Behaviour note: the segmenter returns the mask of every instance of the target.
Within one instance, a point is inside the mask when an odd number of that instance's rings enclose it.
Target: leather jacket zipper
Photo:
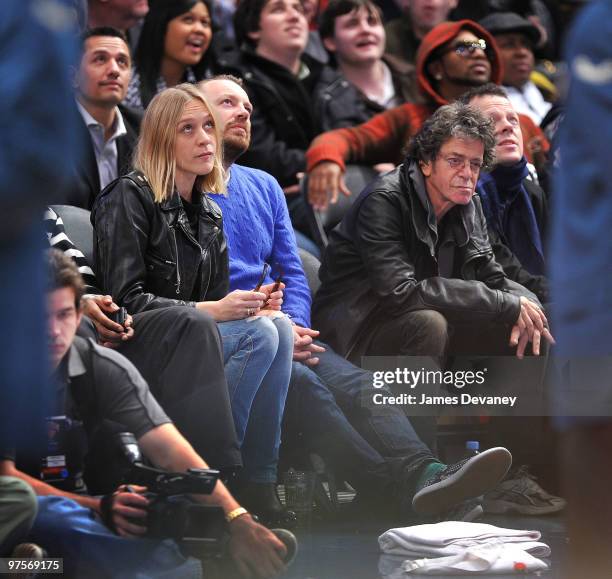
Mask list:
[[[178,296],[180,294],[181,284],[180,267],[179,260],[178,247],[176,237],[176,230],[177,229],[173,228],[173,237],[175,249],[176,259],[176,277],[177,279],[176,286],[177,284],[176,293]]]
[[[213,273],[212,268],[212,257],[206,261],[208,261],[208,273],[205,290],[204,290],[203,294],[205,297],[210,285],[211,278]],[[201,252],[201,257],[204,262],[207,250],[198,244],[200,248]],[[218,228],[213,220],[208,217],[206,218],[213,223],[213,231],[218,233]],[[212,238],[207,247],[209,247],[213,242]]]
[[[206,294],[208,290],[210,284],[210,280],[212,275],[212,261],[210,258],[208,261],[209,269],[206,286],[205,289],[203,293],[203,299],[205,299]],[[204,250],[202,250],[202,260],[204,260]]]
[[[177,276],[177,288],[176,293],[180,294],[181,284],[180,267],[178,255],[178,246],[176,236],[176,228],[180,228],[185,235],[187,239],[199,249],[201,261],[205,261],[207,249],[204,249],[193,235],[190,229],[181,218],[182,216],[179,211],[179,217],[175,224],[172,228],[173,232],[175,250],[176,254]],[[208,259],[208,275],[206,281],[206,286],[202,295],[205,296],[208,290],[213,272],[212,267],[212,259]],[[216,226],[215,222],[208,218],[211,222]]]

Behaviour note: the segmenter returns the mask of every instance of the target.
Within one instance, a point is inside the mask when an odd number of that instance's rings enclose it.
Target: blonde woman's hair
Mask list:
[[[167,88],[156,95],[147,108],[141,126],[140,135],[134,156],[134,167],[145,175],[154,194],[155,201],[159,204],[173,195],[176,168],[175,145],[178,131],[177,127],[186,105],[193,100],[200,101],[213,117],[215,128],[216,148],[213,169],[209,174],[197,177],[195,187],[203,192],[221,193],[225,192],[225,178],[222,163],[222,138],[219,126],[213,111],[203,94],[192,84],[184,83],[172,88]]]

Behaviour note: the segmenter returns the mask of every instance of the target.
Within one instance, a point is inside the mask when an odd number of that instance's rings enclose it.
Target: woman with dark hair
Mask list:
[[[292,365],[293,335],[290,320],[281,313],[282,293],[274,283],[259,285],[252,291],[229,291],[228,256],[220,210],[208,193],[223,193],[226,187],[221,163],[220,134],[207,102],[194,85],[185,83],[164,90],[153,98],[144,116],[134,164],[136,170],[114,181],[97,199],[92,212],[95,227],[96,265],[99,281],[118,303],[134,313],[175,306],[191,308],[214,319],[221,335],[226,376],[237,438],[244,464],[237,496],[242,503],[269,524],[289,524],[292,518],[279,502],[275,490],[282,418]],[[164,348],[163,342],[150,347]]]
[[[156,94],[167,87],[172,87],[182,82],[194,83],[204,78],[210,66],[209,49],[213,35],[212,8],[209,0],[149,0],[150,9],[145,19],[134,57],[134,68],[125,103],[134,108],[145,109]]]

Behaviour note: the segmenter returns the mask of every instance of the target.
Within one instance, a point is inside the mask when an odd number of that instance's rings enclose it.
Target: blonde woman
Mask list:
[[[261,286],[257,291],[228,291],[228,258],[220,210],[206,192],[224,192],[224,176],[220,156],[220,139],[214,117],[204,97],[189,83],[161,91],[151,102],[144,117],[134,165],[136,170],[110,184],[99,197],[92,213],[96,235],[96,269],[103,288],[131,313],[176,306],[195,308],[216,321],[222,338],[225,367],[233,416],[244,465],[238,499],[268,524],[287,525],[294,517],[279,504],[275,489],[281,422],[291,369],[293,341],[290,321],[279,312],[282,302],[282,291],[273,291],[273,284]],[[159,349],[164,344],[150,344]]]

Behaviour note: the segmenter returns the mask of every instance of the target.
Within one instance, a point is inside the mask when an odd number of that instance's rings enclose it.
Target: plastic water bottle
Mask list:
[[[468,440],[465,444],[466,451],[465,456],[467,458],[471,458],[479,454],[480,450],[480,445],[479,441],[473,440]]]

